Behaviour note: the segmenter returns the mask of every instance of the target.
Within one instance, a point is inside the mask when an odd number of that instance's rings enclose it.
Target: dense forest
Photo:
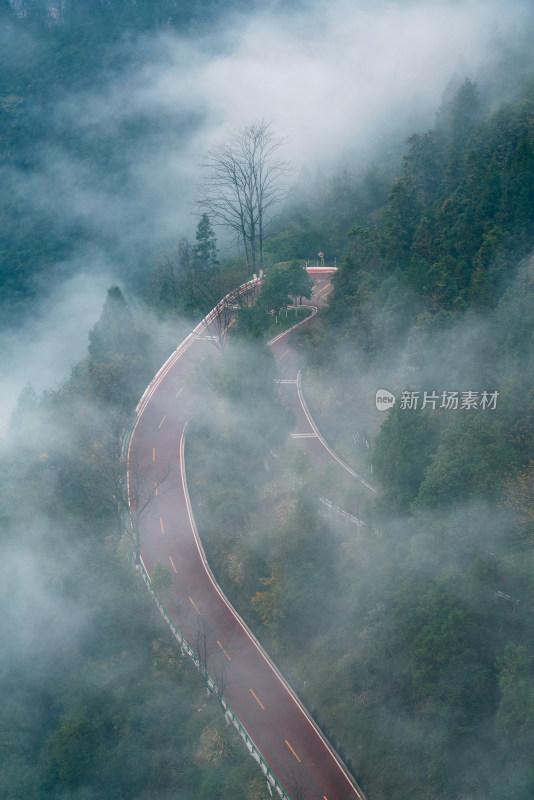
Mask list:
[[[69,382],[38,397],[30,387],[22,394],[2,448],[1,467],[2,624],[0,670],[3,701],[0,716],[0,795],[7,800],[58,797],[160,798],[267,797],[263,780],[236,735],[232,736],[216,701],[207,695],[201,677],[187,657],[183,657],[129,561],[131,530],[127,523],[121,441],[138,397],[165,353],[142,330],[117,286],[110,288],[99,320],[90,332],[87,358],[75,367]]]
[[[142,185],[153,194],[152,203],[162,204],[161,194],[169,194],[168,214],[174,200],[178,207],[185,177],[178,173],[179,184],[174,186],[160,170],[158,159],[162,147],[168,150],[170,159],[177,140],[184,147],[192,143],[204,122],[205,111],[180,105],[167,113],[129,105],[122,95],[133,87],[120,84],[131,76],[142,82],[147,64],[154,66],[166,46],[165,35],[179,37],[176,50],[187,54],[187,37],[213,37],[223,14],[252,11],[256,5],[244,0],[193,0],[153,0],[149,2],[93,0],[16,0],[12,3],[0,2],[0,45],[2,52],[2,70],[0,74],[0,247],[3,269],[0,287],[0,305],[3,320],[16,325],[28,307],[58,282],[80,271],[80,261],[88,261],[94,271],[112,268],[133,291],[139,291],[146,277],[146,269],[158,248],[167,245],[165,220],[152,219],[152,227],[146,226],[146,200],[138,196]],[[156,183],[149,190],[143,171],[148,163],[157,174]],[[176,220],[168,226],[176,237]],[[267,7],[283,7],[284,3],[272,2]],[[150,36],[156,43],[149,47]]]
[[[247,392],[246,406],[235,416],[235,371],[251,357],[237,340],[225,367],[201,378],[215,388],[209,411],[201,410],[191,449],[191,468],[198,482],[197,505],[211,556],[225,589],[255,630],[260,631],[372,798],[436,797],[529,798],[534,790],[532,691],[533,372],[533,134],[531,93],[489,115],[481,108],[476,85],[465,79],[444,102],[433,130],[410,137],[402,164],[386,195],[377,191],[375,204],[368,200],[369,173],[353,183],[354,223],[349,229],[347,254],[333,279],[333,291],[321,324],[300,337],[300,349],[310,367],[304,383],[321,427],[347,460],[374,478],[379,490],[376,502],[360,490],[340,491],[340,474],[314,475],[311,466],[293,444],[283,447],[270,430],[263,404],[270,395],[267,368]],[[353,503],[383,536],[325,517],[317,498],[320,493],[346,507]],[[303,256],[294,223],[270,242],[287,256]],[[253,449],[236,426],[236,416],[257,430],[263,420],[266,436]],[[387,387],[398,399],[386,416],[375,408],[375,391]],[[221,469],[212,451],[220,451],[241,469]],[[206,419],[228,420],[224,427],[206,425]],[[266,473],[265,462],[275,450],[279,454]]]
[[[240,309],[226,347],[200,366],[196,379],[199,400],[189,428],[186,457],[197,520],[210,562],[226,593],[272,655],[372,800],[461,800],[529,800],[534,794],[534,651],[533,630],[534,440],[534,79],[525,75],[503,103],[494,76],[483,84],[463,76],[450,81],[431,130],[415,132],[367,166],[299,183],[265,239],[266,280],[257,305]],[[92,263],[121,266],[92,330],[86,356],[59,386],[38,394],[29,384],[21,395],[0,449],[1,519],[0,795],[8,800],[44,798],[265,798],[265,783],[189,661],[183,659],[128,560],[132,545],[126,514],[121,446],[139,396],[158,367],[199,317],[247,276],[243,258],[221,255],[210,221],[202,217],[191,241],[175,223],[175,245],[169,248],[155,222],[152,238],[135,228],[146,212],[130,172],[132,155],[155,151],[169,133],[190,141],[199,130],[199,116],[179,108],[173,117],[132,113],[113,128],[74,127],[69,99],[104,85],[114,71],[137,70],[146,54],[137,46],[146,33],[211,34],[224,13],[247,11],[247,2],[40,2],[0,2],[0,35],[5,64],[0,79],[0,216],[1,304],[3,325],[19,325],[55,284],[78,271],[82,252]],[[275,332],[271,318],[310,287],[300,282],[303,262],[323,249],[338,266],[328,303],[318,323],[297,334],[306,397],[324,435],[345,459],[376,485],[377,493],[344,482],[334,467],[320,476],[288,436],[292,423],[274,388],[275,364],[265,343]],[[330,513],[320,497],[357,513],[368,525],[359,527]],[[61,197],[72,179],[83,202],[62,216]],[[377,409],[374,396],[385,388],[397,398],[387,414]],[[136,200],[126,208],[116,203],[123,194]]]

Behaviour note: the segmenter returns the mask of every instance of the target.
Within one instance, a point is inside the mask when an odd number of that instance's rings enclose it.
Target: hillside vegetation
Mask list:
[[[90,332],[87,358],[75,367],[70,380],[38,397],[30,386],[23,392],[0,454],[0,472],[2,485],[0,546],[2,554],[0,593],[3,620],[0,635],[0,686],[3,699],[0,714],[0,796],[6,800],[44,800],[48,798],[179,798],[199,800],[228,797],[263,800],[268,796],[263,779],[233,730],[227,727],[218,704],[188,657],[183,657],[131,563],[132,541],[127,519],[121,443],[138,397],[168,352],[169,340],[161,351],[132,312],[117,285],[110,289],[100,318]]]
[[[433,129],[415,133],[393,153],[364,169],[305,183],[280,214],[265,241],[266,291],[258,305],[240,308],[223,354],[200,365],[197,380],[198,401],[188,430],[187,463],[199,527],[211,564],[224,589],[302,697],[373,800],[530,800],[534,795],[534,86],[524,81],[507,104],[494,108],[471,80],[449,86]],[[183,319],[199,318],[247,275],[243,260],[221,257],[208,219],[199,226],[195,245],[176,232],[175,247],[154,240],[157,212],[146,221],[151,198],[137,198],[136,165],[159,154],[163,142],[194,140],[203,113],[180,108],[173,114],[119,113],[105,94],[112,123],[97,130],[84,106],[114,78],[141,73],[145,32],[212,35],[223,12],[247,9],[247,2],[120,2],[0,2],[0,41],[6,61],[0,79],[0,308],[4,325],[19,325],[61,281],[83,269],[112,267],[130,290],[132,304],[114,284],[90,334],[87,356],[64,383],[39,395],[30,386],[22,393],[0,453],[1,499],[0,796],[9,800],[120,798],[259,800],[266,797],[264,782],[190,665],[182,659],[129,565],[121,442],[142,389],[188,329]],[[271,318],[310,287],[300,283],[304,261],[322,250],[338,263],[329,302],[317,325],[295,336],[305,369],[304,390],[322,431],[343,457],[376,484],[377,495],[342,485],[335,467],[317,477],[310,462],[286,437],[292,425],[274,390],[275,364],[265,344]],[[375,528],[359,527],[326,514],[320,495],[354,508]],[[397,400],[386,414],[374,406],[378,389],[387,389]]]
[[[379,491],[375,504],[369,497],[360,507],[383,533],[382,537],[324,517],[317,496],[337,490],[330,474],[317,481],[305,457],[289,446],[282,450],[271,433],[252,446],[235,419],[249,419],[216,372],[211,380],[216,394],[193,443],[189,465],[196,480],[201,528],[220,579],[237,606],[266,642],[373,798],[478,798],[528,800],[534,791],[534,703],[532,599],[534,517],[533,416],[534,275],[532,211],[534,135],[530,95],[488,116],[478,107],[476,86],[466,80],[442,107],[435,130],[411,136],[401,169],[383,203],[359,208],[321,325],[299,339],[312,370],[305,380],[322,429],[356,467],[371,470]],[[242,405],[267,420],[256,398],[268,399],[265,368],[254,385],[240,386]],[[375,391],[387,387],[398,399],[387,415],[375,409]],[[299,254],[291,228],[280,256]],[[243,468],[224,468],[214,451]],[[282,231],[270,244],[276,249],[285,238]],[[226,369],[236,371],[237,349]]]

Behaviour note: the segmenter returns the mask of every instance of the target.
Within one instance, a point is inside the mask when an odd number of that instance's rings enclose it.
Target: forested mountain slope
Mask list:
[[[206,696],[205,683],[187,656],[183,656],[128,559],[132,543],[125,502],[124,467],[120,459],[121,435],[125,432],[138,397],[167,352],[156,349],[116,286],[110,289],[99,320],[90,332],[87,358],[76,366],[69,381],[39,397],[30,387],[23,393],[0,452],[0,524],[2,624],[0,634],[0,796],[6,800],[45,800],[49,798],[182,798],[186,800],[212,800],[221,797],[264,800],[268,796],[263,778],[238,739],[227,726],[215,698]]]
[[[394,280],[406,296],[411,293],[425,311],[452,313],[468,309],[493,307],[509,283],[519,261],[530,252],[534,230],[532,204],[534,188],[533,117],[534,102],[530,93],[519,103],[505,107],[483,119],[476,87],[467,79],[442,110],[436,128],[424,134],[415,134],[409,139],[403,169],[394,182],[387,202],[377,218],[350,231],[351,245],[349,257],[338,277],[331,305],[336,312],[338,299],[348,317],[358,303],[349,300],[372,280],[376,286],[387,278]]]
[[[205,412],[192,421],[190,462],[202,534],[221,583],[338,745],[372,800],[439,799],[530,800],[534,794],[534,629],[533,625],[534,449],[534,94],[525,81],[508,104],[491,109],[487,95],[466,79],[447,94],[433,129],[410,137],[400,167],[394,153],[361,171],[312,183],[289,205],[264,249],[270,263],[333,253],[339,268],[323,323],[301,339],[305,391],[324,433],[359,470],[368,470],[379,488],[377,502],[356,492],[349,498],[383,536],[324,518],[317,497],[323,492],[343,503],[334,473],[315,478],[307,460],[280,439],[288,423],[272,399],[274,370],[261,341],[230,345],[220,368],[202,366]],[[264,792],[188,675],[116,553],[121,539],[119,441],[140,393],[165,356],[148,335],[158,327],[152,315],[143,327],[114,287],[91,335],[87,358],[59,388],[37,397],[30,387],[23,393],[2,456],[2,688],[0,793],[10,800],[58,797],[260,798]],[[151,273],[162,233],[179,231],[176,219],[142,225],[153,197],[178,197],[188,186],[140,182],[132,164],[152,170],[165,142],[194,141],[203,110],[178,107],[170,114],[149,114],[130,106],[130,85],[109,78],[143,74],[145,30],[163,47],[166,31],[214,33],[220,13],[249,7],[247,2],[4,2],[0,3],[0,40],[4,61],[0,84],[0,254],[2,319],[12,323],[30,313],[56,280],[88,266],[96,270],[109,263],[151,307],[176,326],[177,312],[201,307],[181,273],[177,297]],[[376,390],[392,391],[397,401],[387,415],[375,408]],[[244,433],[234,411],[238,399],[252,408],[250,430]],[[224,280],[240,269],[224,263]]]
[[[348,253],[335,277],[328,312],[307,353],[316,368],[308,381],[322,425],[346,457],[371,469],[380,486],[375,518],[385,534],[382,543],[360,540],[350,548],[352,558],[340,596],[343,635],[326,634],[319,643],[335,655],[330,688],[316,684],[312,693],[346,737],[375,796],[515,798],[525,800],[534,793],[533,732],[533,569],[534,504],[532,459],[534,450],[534,109],[531,92],[490,114],[479,108],[477,87],[466,79],[440,111],[435,129],[409,138],[404,163],[383,206],[360,218],[350,231]],[[396,396],[395,406],[386,414],[375,407],[375,393],[386,388]]]
[[[218,374],[202,376],[216,390],[211,413],[204,413],[190,456],[201,528],[219,579],[246,619],[268,642],[283,668],[339,746],[370,798],[478,798],[528,800],[534,791],[533,736],[533,563],[534,507],[532,454],[534,450],[534,279],[531,175],[533,135],[530,94],[490,114],[479,106],[477,87],[465,80],[445,102],[433,130],[410,138],[403,164],[388,193],[377,192],[369,202],[369,174],[351,186],[355,219],[322,324],[301,339],[301,348],[310,365],[303,387],[326,435],[358,469],[370,469],[379,489],[376,503],[356,492],[349,499],[383,536],[323,516],[316,496],[330,493],[343,504],[333,473],[316,480],[307,460],[289,445],[266,474],[260,460],[270,456],[266,441],[255,471],[248,470],[244,503],[242,475],[219,468],[218,449],[241,454],[246,444],[240,431],[226,429],[219,449],[217,428],[228,393]],[[280,231],[269,244],[279,255],[298,253],[301,228],[328,230],[329,200]],[[375,407],[376,390],[387,388],[397,399],[387,415]],[[220,501],[223,497],[234,497],[233,513]]]
[[[203,123],[206,110],[197,104],[178,102],[162,114],[159,106],[165,99],[134,101],[135,90],[144,87],[148,70],[164,58],[191,61],[191,48],[201,40],[204,56],[225,44],[215,35],[222,20],[252,9],[250,3],[237,0],[126,2],[119,0],[62,0],[6,0],[0,4],[0,49],[3,57],[0,78],[0,304],[3,325],[20,323],[31,305],[65,279],[84,269],[110,273],[140,289],[147,265],[154,262],[158,248],[167,244],[165,194],[178,198],[186,190],[191,193],[191,176],[177,172],[178,185],[166,185],[164,173],[149,190],[150,175],[159,172],[162,148],[171,162],[177,149],[190,147]],[[154,192],[152,202],[158,211],[147,225],[146,204],[148,191]],[[172,222],[172,236],[176,236],[176,219]]]

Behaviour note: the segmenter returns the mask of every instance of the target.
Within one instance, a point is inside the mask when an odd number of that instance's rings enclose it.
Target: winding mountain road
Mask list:
[[[194,398],[189,388],[189,381],[199,361],[214,350],[207,325],[197,327],[161,369],[145,392],[138,406],[135,424],[128,443],[128,470],[129,500],[134,509],[138,504],[141,559],[149,577],[158,561],[172,570],[173,586],[164,598],[168,614],[204,663],[272,773],[291,800],[365,800],[364,795],[274,664],[219,588],[207,563],[191,509],[184,458],[184,438],[187,421]],[[292,436],[309,451],[312,459],[331,458],[299,398],[299,377],[296,352],[286,344],[289,334],[284,334],[271,344],[279,369],[280,389],[294,411],[297,422]],[[315,274],[314,303],[321,302],[329,290],[329,271]]]

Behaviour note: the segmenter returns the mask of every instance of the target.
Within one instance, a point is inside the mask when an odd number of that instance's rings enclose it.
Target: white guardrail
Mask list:
[[[258,764],[267,781],[270,794],[274,788],[282,800],[291,800],[291,799],[233,710],[199,656],[189,643],[151,587],[151,580],[145,565],[140,556],[141,574],[161,613],[179,644],[182,654],[189,656],[197,668],[206,678],[207,686],[217,697],[223,708],[227,722],[232,723],[245,743],[249,752]],[[145,390],[136,408],[134,417],[125,435],[122,451],[122,456],[128,468],[132,438],[138,422],[148,403],[164,378],[187,349],[224,307],[228,303],[251,290],[261,283],[261,279],[256,277],[242,285],[225,296],[204,318],[182,342],[162,366]],[[127,490],[129,503],[129,472],[127,468]]]
[[[188,655],[201,673],[205,676],[208,688],[216,695],[223,708],[227,721],[233,724],[246,746],[250,754],[258,764],[267,781],[270,790],[275,789],[282,800],[292,800],[280,783],[250,736],[235,713],[196,652],[187,641],[167,610],[165,606],[159,599],[151,588],[151,579],[141,558],[141,575],[154,599],[162,616],[167,623],[178,642],[183,655]]]
[[[232,723],[243,740],[249,752],[258,764],[266,779],[269,793],[274,789],[283,800],[291,799],[228,702],[204,663],[173,620],[166,607],[156,595],[151,586],[151,580],[143,560],[139,557],[142,577],[154,599],[162,616],[166,621],[179,644],[183,654],[189,656],[199,670],[206,678],[208,688],[216,695],[223,708],[228,723]],[[145,390],[136,408],[134,417],[124,437],[122,456],[127,466],[127,489],[129,502],[129,465],[131,442],[139,420],[148,403],[164,378],[183,354],[209,324],[226,305],[261,284],[261,278],[255,277],[225,296],[204,318],[182,342],[162,366]],[[354,780],[307,710],[256,639],[247,627],[248,637],[252,639],[262,655],[279,677],[287,690],[294,699],[308,721],[315,730],[351,784],[354,784]],[[246,626],[224,595],[213,577],[212,579],[216,589],[243,627]],[[364,794],[355,786],[358,796],[365,800]],[[307,271],[327,271],[326,267]],[[202,547],[198,540],[197,544]]]

